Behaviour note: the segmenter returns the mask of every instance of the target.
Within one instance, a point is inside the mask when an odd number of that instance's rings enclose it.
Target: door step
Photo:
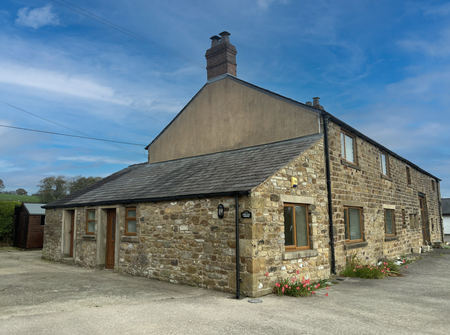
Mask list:
[[[59,261],[63,264],[70,265],[75,265],[75,263],[73,257],[65,257],[67,258],[63,258]]]

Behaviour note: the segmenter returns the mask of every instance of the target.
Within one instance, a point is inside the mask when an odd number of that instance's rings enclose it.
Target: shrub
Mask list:
[[[388,276],[399,276],[401,275],[399,271],[401,265],[399,265],[396,263],[407,264],[405,260],[401,259],[396,261],[392,260],[385,260],[373,265],[362,264],[356,259],[356,255],[353,255],[351,259],[347,259],[347,264],[345,269],[341,272],[341,276],[350,277],[362,278],[369,279],[380,279],[384,278]]]
[[[314,294],[316,290],[323,288],[326,281],[324,280],[320,281],[316,283],[311,283],[310,279],[305,279],[303,276],[301,279],[295,276],[293,277],[280,280],[275,284],[274,292],[280,296],[287,295],[285,296],[302,297],[308,296]],[[297,271],[297,275],[300,273]],[[325,288],[328,290],[328,286]],[[328,293],[325,295],[328,296]]]
[[[12,240],[15,208],[21,205],[21,202],[13,201],[0,201],[0,241],[8,242]]]

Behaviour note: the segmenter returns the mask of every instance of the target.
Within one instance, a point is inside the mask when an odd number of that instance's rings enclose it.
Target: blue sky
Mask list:
[[[277,0],[179,1],[70,0],[73,4],[142,36],[151,41],[206,66],[204,55],[210,44],[210,37],[225,30],[231,33],[230,39],[237,49],[238,78],[302,102],[318,95],[326,110],[370,137],[443,180],[441,184],[442,195],[450,198],[450,3],[445,1],[311,1]],[[123,34],[51,1],[3,0],[0,9],[0,124],[137,143],[147,145],[206,82],[206,69]],[[23,131],[0,127],[0,177],[8,190],[23,188],[33,194],[40,179],[56,175],[106,176],[132,164],[147,161],[144,147],[120,145]],[[62,127],[16,109],[4,102],[68,127]]]

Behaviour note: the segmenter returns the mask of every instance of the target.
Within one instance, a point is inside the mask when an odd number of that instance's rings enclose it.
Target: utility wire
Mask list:
[[[84,135],[88,137],[88,135],[84,133],[78,131],[74,129],[70,128],[58,123],[40,116],[36,114],[29,112],[23,109],[5,102],[0,100],[0,103],[2,103],[6,105],[11,107],[29,114],[49,122],[65,128],[80,134]],[[125,149],[124,150],[137,155],[146,157],[145,156],[143,153],[139,153]],[[114,145],[117,147],[119,147],[117,145],[113,144]]]
[[[80,10],[77,10],[58,1],[52,0],[52,1],[69,9],[94,20],[100,23],[127,35],[147,44],[151,45],[161,50],[184,60],[202,68],[205,69],[205,66],[180,54],[162,46],[162,45],[156,43],[144,37],[111,22],[105,19],[79,7],[74,5],[69,2],[64,0],[60,0]],[[90,14],[88,15],[84,13]]]
[[[101,141],[118,143],[121,144],[131,145],[140,146],[145,146],[147,145],[119,141],[103,139],[88,137],[75,135],[65,134],[53,132],[25,128],[3,125],[0,124],[1,127],[11,128],[16,129],[30,131],[43,133],[57,135],[63,136],[80,138],[85,139]]]
[[[91,91],[81,86],[76,84],[65,78],[61,76],[59,76],[51,72],[39,67],[19,58],[6,52],[2,50],[0,50],[0,52],[18,60],[24,63],[43,71],[47,73],[63,80],[88,92],[96,95],[100,97],[103,97],[99,94]],[[139,111],[131,108],[125,105],[124,107],[125,107],[129,109],[134,112],[136,112],[140,114],[156,121],[165,125],[167,125],[167,123],[159,120],[153,117]]]

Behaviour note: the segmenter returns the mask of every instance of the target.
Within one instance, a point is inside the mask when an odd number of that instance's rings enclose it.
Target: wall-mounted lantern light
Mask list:
[[[219,204],[218,207],[218,216],[221,220],[224,216],[224,206],[221,204]]]

